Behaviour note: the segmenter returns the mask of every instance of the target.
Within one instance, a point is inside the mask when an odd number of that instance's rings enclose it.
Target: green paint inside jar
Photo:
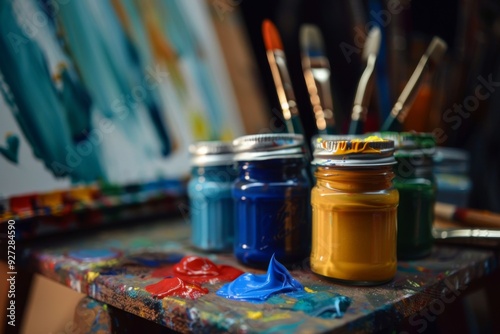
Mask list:
[[[397,255],[399,260],[410,260],[425,257],[431,253],[433,242],[432,229],[434,218],[434,207],[436,199],[436,182],[432,172],[433,156],[435,149],[435,141],[431,134],[397,133],[399,140],[395,154],[396,159],[398,163],[394,168],[395,175],[394,186],[399,192],[399,203],[397,216],[398,222],[397,247]]]
[[[399,192],[399,204],[397,212],[398,225],[397,240],[397,253],[398,259],[404,260],[421,258],[430,254],[433,245],[432,228],[434,217],[434,208],[436,188],[434,180],[427,178],[417,178],[407,179],[395,177],[394,186]]]
[[[394,156],[398,162],[394,167],[394,187],[399,191],[399,201],[397,217],[398,221],[397,244],[397,252],[398,260],[410,260],[422,258],[430,254],[433,246],[432,228],[434,221],[434,206],[436,198],[437,183],[432,172],[434,154],[436,150],[436,141],[433,135],[429,133],[405,132],[383,132],[373,134],[385,139],[393,140],[395,148]]]

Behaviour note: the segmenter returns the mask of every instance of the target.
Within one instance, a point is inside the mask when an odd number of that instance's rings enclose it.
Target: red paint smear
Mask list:
[[[195,256],[185,256],[180,262],[173,266],[159,268],[152,273],[152,277],[177,277],[187,282],[194,283],[214,283],[226,281],[231,281],[243,274],[243,271],[233,267],[225,265],[217,265],[210,261],[209,259]]]
[[[166,278],[154,284],[148,285],[145,289],[149,292],[155,297],[159,298],[163,298],[169,296],[175,296],[193,299],[196,299],[209,292],[209,290],[198,285],[186,282],[179,278],[175,277],[176,278]]]

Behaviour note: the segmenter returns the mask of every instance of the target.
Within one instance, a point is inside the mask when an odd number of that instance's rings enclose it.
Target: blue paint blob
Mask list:
[[[252,302],[262,302],[274,295],[278,294],[304,290],[303,286],[293,278],[285,267],[275,259],[273,254],[268,267],[267,273],[262,275],[257,275],[250,273],[246,273],[240,276],[234,281],[223,286],[218,290],[216,294],[229,299]]]
[[[82,250],[77,250],[69,252],[68,255],[70,257],[77,260],[87,262],[94,262],[112,259],[116,258],[120,255],[119,252],[109,249],[80,249]]]
[[[318,293],[313,293],[302,296],[294,305],[292,309],[294,311],[302,311],[310,316],[328,319],[341,318],[344,314],[351,303],[351,299],[345,296],[333,293],[323,292]]]

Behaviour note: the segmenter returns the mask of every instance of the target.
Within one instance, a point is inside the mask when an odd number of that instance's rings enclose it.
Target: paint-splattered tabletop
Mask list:
[[[436,307],[460,294],[472,281],[487,274],[497,266],[496,253],[491,250],[436,245],[430,257],[417,261],[399,262],[397,275],[390,283],[374,287],[355,287],[337,284],[317,276],[310,271],[307,259],[291,268],[290,274],[303,285],[308,295],[308,307],[297,307],[303,298],[291,295],[277,295],[260,304],[225,299],[215,293],[224,283],[202,283],[202,289],[209,292],[194,299],[172,296],[162,298],[152,295],[146,287],[153,286],[163,279],[159,273],[166,272],[185,255],[196,255],[208,258],[217,265],[230,265],[246,272],[259,273],[265,272],[241,266],[230,254],[223,253],[213,254],[200,253],[189,247],[189,225],[179,220],[97,232],[92,235],[32,249],[33,258],[40,273],[99,301],[181,332],[185,332],[200,329],[211,332],[289,332],[296,331],[313,333],[328,332],[376,331],[412,315],[434,303]],[[315,316],[315,308],[324,307],[326,301],[331,300],[340,295],[350,297],[350,305],[342,317]]]

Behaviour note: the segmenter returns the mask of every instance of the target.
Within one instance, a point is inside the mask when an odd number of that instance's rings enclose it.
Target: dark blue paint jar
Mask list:
[[[309,256],[311,239],[310,204],[310,182],[307,174],[308,162],[305,156],[302,135],[288,134],[261,134],[241,137],[233,141],[238,171],[238,175],[232,189],[232,194],[235,204],[235,230],[234,253],[238,260],[244,264],[256,267],[266,267],[274,253],[278,261],[285,264],[290,264],[303,260]]]
[[[234,168],[232,143],[213,141],[211,142],[200,142],[190,146],[191,157],[191,177],[188,187],[188,193],[190,205],[191,229],[191,241],[193,246],[204,251],[219,251],[230,250],[233,244],[234,228],[234,206],[231,193],[231,187],[236,175],[236,169]]]

